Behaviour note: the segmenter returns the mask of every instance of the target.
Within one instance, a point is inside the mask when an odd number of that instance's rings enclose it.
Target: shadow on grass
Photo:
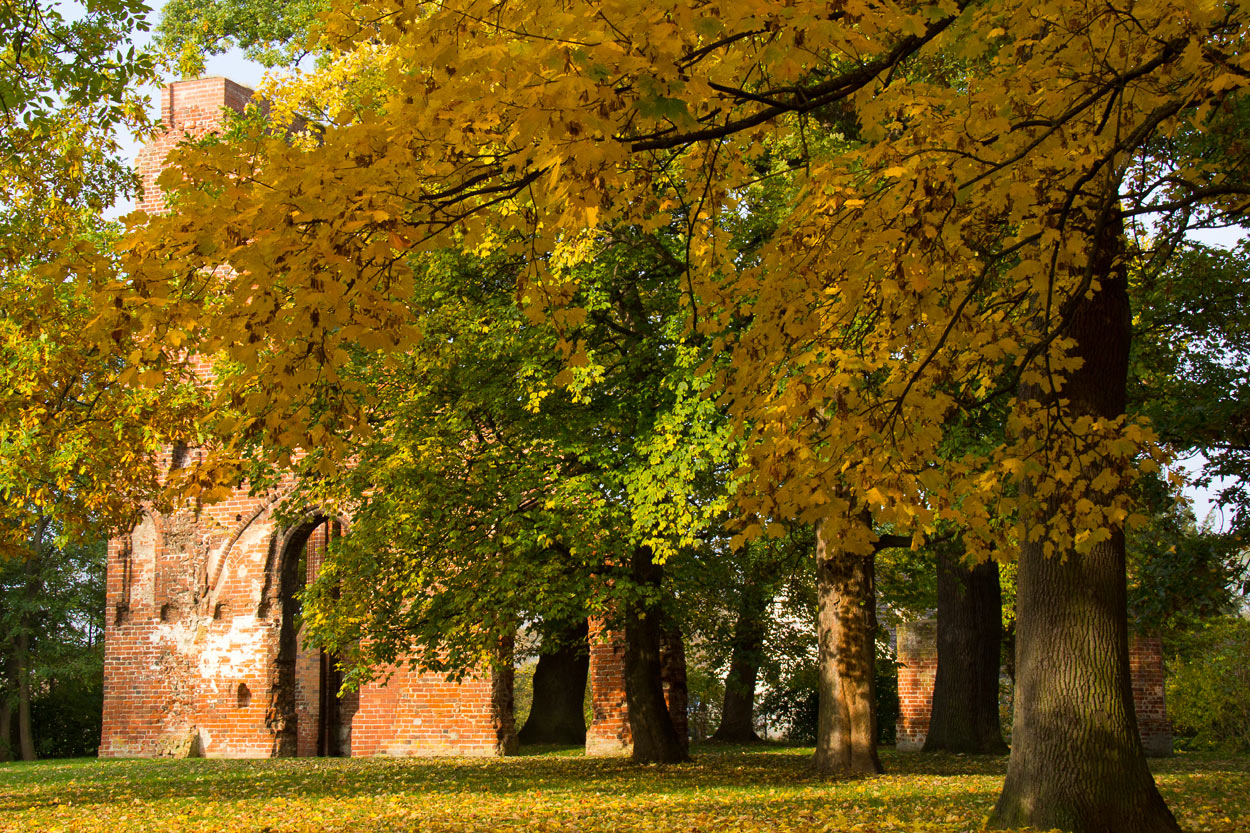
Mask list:
[[[521,744],[514,757],[585,757],[584,746],[578,745],[548,744]]]
[[[0,787],[0,811],[15,810],[48,803],[81,804],[123,801],[151,802],[171,797],[227,800],[257,797],[328,798],[370,794],[491,793],[503,796],[540,790],[546,795],[568,795],[590,791],[630,798],[724,790],[792,789],[829,783],[829,779],[818,777],[809,768],[810,748],[774,748],[762,751],[721,747],[695,749],[690,763],[662,766],[633,764],[625,758],[588,758],[569,747],[506,758],[391,759],[385,758],[349,759],[313,758],[257,760],[84,760],[0,766],[5,784]]]
[[[667,813],[756,812],[770,817],[778,812],[800,822],[806,813],[881,811],[900,818],[929,818],[939,812],[987,812],[997,794],[1006,766],[1006,757],[916,754],[882,750],[887,775],[879,778],[831,779],[818,777],[809,769],[810,747],[695,746],[691,763],[666,766],[637,766],[624,759],[586,758],[577,747],[531,748],[518,757],[502,759],[353,759],[57,761],[0,765],[0,814],[56,805],[84,806],[124,802],[149,803],[173,800],[231,801],[346,799],[362,796],[393,796],[408,800],[495,796],[502,802],[542,802],[559,814],[589,799],[627,815],[662,806]],[[1250,771],[1250,758],[1180,757],[1161,761],[1158,771],[1203,779],[1219,773],[1234,774],[1237,781]]]

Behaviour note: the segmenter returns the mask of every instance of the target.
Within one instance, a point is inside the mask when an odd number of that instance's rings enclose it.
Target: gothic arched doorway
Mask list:
[[[310,648],[305,643],[301,598],[305,588],[316,580],[330,542],[343,534],[343,525],[336,519],[315,515],[287,532],[280,540],[279,582],[282,617],[279,644],[276,706],[285,718],[278,754],[301,756],[350,756],[352,717],[356,711],[358,698],[355,692],[343,697],[338,696],[343,678],[335,657],[318,648]]]

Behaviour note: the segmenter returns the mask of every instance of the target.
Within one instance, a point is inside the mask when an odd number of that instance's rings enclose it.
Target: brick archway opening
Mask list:
[[[316,513],[281,536],[281,549],[278,560],[281,619],[274,704],[282,728],[277,746],[278,755],[304,757],[321,756],[334,757],[351,755],[351,719],[357,709],[358,697],[355,692],[345,697],[338,696],[343,680],[335,657],[322,649],[305,645],[301,598],[303,591],[317,578],[329,543],[343,534],[343,524],[336,519]]]

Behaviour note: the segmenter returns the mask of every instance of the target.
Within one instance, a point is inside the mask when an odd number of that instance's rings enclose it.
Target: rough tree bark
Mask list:
[[[1001,593],[997,562],[989,561],[970,568],[961,561],[962,545],[939,546],[937,557],[938,618],[937,622],[938,660],[929,727],[923,752],[943,751],[968,754],[1002,754],[1008,750],[1002,736],[998,702],[1002,633]]]
[[[1012,748],[1006,781],[989,823],[991,827],[1057,828],[1078,833],[1177,833],[1179,826],[1157,790],[1141,744],[1132,699],[1129,673],[1124,538],[1121,530],[1113,528],[1111,539],[1097,544],[1087,556],[1069,551],[1064,558],[1045,557],[1040,541],[1022,544],[1018,573],[1016,687]],[[1082,414],[1113,418],[1123,414],[1131,327],[1125,270],[1122,259],[1122,229],[1109,221],[1095,242],[1094,277],[1100,279],[1098,291],[1081,301],[1068,330],[1084,363],[1063,388],[1073,418]],[[1100,472],[1088,465],[1082,476],[1090,479]]]
[[[556,641],[557,646],[549,651],[544,645],[533,678],[533,701],[526,723],[517,736],[522,744],[585,744],[586,733],[583,701],[589,666],[588,637],[588,623],[585,619],[564,628]]]
[[[14,646],[17,676],[17,721],[19,754],[23,761],[33,761],[37,758],[33,733],[31,707],[32,689],[31,680],[33,660],[32,653],[32,636],[37,625],[35,614],[43,587],[41,573],[42,545],[48,522],[42,519],[38,525],[32,553],[27,559],[24,566],[24,605],[19,620],[19,626]]]
[[[875,554],[859,555],[843,551],[826,537],[824,523],[818,523],[816,528],[819,664],[819,703],[816,750],[813,763],[817,772],[824,774],[858,773],[873,774],[883,772],[876,750],[877,726],[875,688]]]
[[[13,759],[13,748],[12,741],[13,727],[12,723],[14,690],[12,687],[16,678],[16,667],[13,655],[11,650],[6,650],[3,656],[3,674],[0,678],[0,762],[6,762]]]
[[[753,727],[754,705],[757,681],[766,629],[766,616],[771,594],[762,583],[748,581],[742,590],[737,613],[729,672],[726,679],[721,722],[711,739],[734,743],[758,743],[760,739]]]
[[[686,750],[673,725],[664,696],[660,647],[662,636],[662,612],[655,601],[662,575],[662,567],[654,563],[650,548],[638,547],[631,558],[631,572],[634,583],[642,591],[627,607],[625,615],[625,656],[626,696],[633,748],[632,760],[637,763],[661,763],[680,762],[689,759]]]
[[[18,748],[21,761],[34,761],[36,757],[31,716],[31,679],[30,634],[23,629],[18,635],[15,641],[18,690],[17,707]]]
[[[7,762],[12,760],[11,740],[12,730],[12,704],[6,697],[0,701],[0,762]]]

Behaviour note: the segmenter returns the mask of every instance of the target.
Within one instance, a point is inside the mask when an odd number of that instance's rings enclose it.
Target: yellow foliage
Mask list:
[[[325,23],[337,55],[323,73],[273,83],[280,113],[295,113],[292,101],[320,100],[326,131],[319,142],[290,142],[284,134],[255,135],[244,154],[224,145],[183,157],[181,176],[167,178],[181,213],[134,220],[123,258],[129,284],[100,328],[139,320],[155,340],[168,324],[202,333],[243,369],[229,384],[265,391],[265,403],[243,399],[246,411],[270,410],[267,438],[279,448],[308,446],[312,426],[277,416],[295,409],[311,371],[331,374],[366,330],[372,347],[412,343],[420,324],[404,303],[414,278],[406,255],[453,243],[471,250],[507,246],[530,270],[517,292],[528,314],[576,328],[568,266],[581,261],[598,225],[679,222],[688,230],[689,293],[703,333],[722,338],[734,354],[722,393],[750,441],[740,511],[753,517],[854,518],[829,493],[918,534],[940,518],[968,525],[970,547],[1003,554],[1001,517],[1017,518],[1014,541],[1044,535],[1052,549],[1084,548],[1128,517],[1125,489],[1135,456],[1157,454],[1147,426],[1080,413],[1060,395],[1081,363],[1064,331],[1074,306],[1098,292],[1098,230],[1132,198],[1125,174],[1145,160],[1149,140],[1191,123],[1247,85],[1250,58],[1239,49],[1248,25],[1246,4],[1167,0],[1121,8],[1072,0],[905,5],[867,0],[828,7],[733,0],[574,3],[380,0],[335,8]],[[765,171],[795,195],[774,236],[747,260],[729,246],[724,228]],[[1001,444],[947,447],[953,421],[993,402],[1006,407],[1008,431]],[[581,390],[595,380],[594,358],[570,349],[571,367],[558,382]],[[1198,158],[1158,174],[1179,183],[1214,174]],[[365,424],[358,406],[345,399],[332,428]],[[301,333],[293,345],[256,346],[261,332]],[[826,139],[844,117],[858,127],[841,142]],[[794,149],[780,169],[769,149]],[[367,82],[347,80],[367,66]]]

